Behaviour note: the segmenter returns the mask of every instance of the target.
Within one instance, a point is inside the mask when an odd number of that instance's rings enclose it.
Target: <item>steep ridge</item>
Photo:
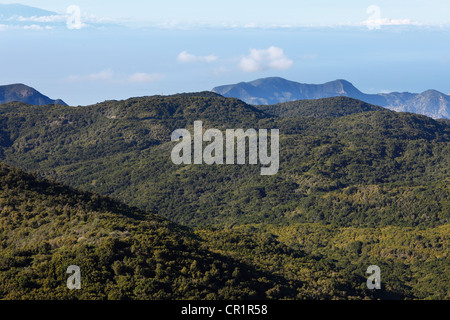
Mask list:
[[[250,104],[259,105],[269,105],[297,100],[326,98],[340,96],[345,96],[364,101],[364,102],[385,107],[392,110],[416,113],[426,115],[433,118],[450,118],[450,96],[444,94],[434,90],[429,90],[419,94],[406,92],[401,93],[397,92],[374,94],[366,94],[357,89],[355,86],[346,80],[340,79],[322,84],[307,84],[291,81],[277,77],[271,77],[256,80],[247,83],[243,82],[232,85],[219,86],[212,89],[212,91],[227,97],[233,97],[238,98]]]

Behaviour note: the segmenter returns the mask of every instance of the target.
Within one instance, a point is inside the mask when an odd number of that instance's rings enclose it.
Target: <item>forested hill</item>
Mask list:
[[[346,235],[360,232],[352,229],[337,229],[311,224],[278,227],[267,224],[261,229],[198,230],[197,232],[181,227],[154,214],[130,207],[106,197],[84,192],[38,178],[0,163],[0,299],[46,299],[96,299],[209,299],[392,299],[446,297],[446,279],[438,279],[446,265],[441,247],[448,228],[437,228],[415,231],[400,229],[360,229],[369,239],[374,237],[379,241],[366,252],[369,245]],[[375,262],[388,272],[382,280],[388,285],[380,291],[372,291],[361,286],[365,281],[364,266]],[[400,244],[412,236],[415,240],[408,250],[415,255],[408,264],[392,259],[391,246]],[[72,265],[79,266],[82,273],[80,290],[69,290],[66,286],[67,268]],[[385,259],[378,257],[380,249],[387,250]],[[334,242],[339,245],[331,250]],[[423,273],[429,276],[421,279]]]
[[[340,117],[356,113],[371,111],[381,111],[386,109],[381,107],[372,105],[356,99],[345,97],[334,97],[330,98],[326,98],[314,100],[299,100],[271,105],[259,105],[255,107],[271,115],[283,118],[302,117],[300,116],[307,117],[321,118],[332,117]]]
[[[82,297],[119,298],[307,298],[316,299],[378,297],[384,298],[448,298],[450,191],[450,123],[410,113],[398,113],[345,98],[324,99],[257,108],[239,100],[210,93],[192,93],[169,96],[158,96],[106,102],[87,107],[38,106],[16,103],[0,104],[0,159],[5,163],[84,191],[57,192],[51,184],[34,190],[33,178],[2,168],[1,238],[0,293],[3,297],[69,297],[63,286],[53,291],[65,278],[66,264],[82,264],[92,271],[93,290],[82,291]],[[194,120],[203,120],[204,128],[233,129],[280,129],[280,170],[274,176],[260,176],[260,165],[174,165],[169,158],[175,142],[170,141],[172,131],[179,128],[193,129]],[[375,292],[365,290],[366,268],[374,263],[383,269],[383,290]],[[117,205],[115,200],[100,200],[104,195],[122,202],[127,206]],[[174,222],[192,228],[185,230]]]
[[[292,249],[269,236],[261,235],[252,236],[241,233],[210,233],[196,235],[193,231],[179,226],[153,214],[129,207],[111,199],[91,193],[83,192],[41,179],[0,163],[0,299],[14,300],[93,299],[136,299],[140,300],[161,299],[264,299],[290,298],[305,299],[322,298],[359,299],[376,297],[372,292],[355,287],[349,280],[343,279],[336,274],[336,266],[328,262],[318,262],[316,257],[306,256],[303,251]],[[253,250],[277,260],[281,259],[315,275],[301,278],[293,277],[282,269],[272,270],[261,262],[248,260],[259,257]],[[80,290],[69,290],[66,286],[67,268],[72,265],[78,266],[82,273]],[[399,295],[395,290],[388,290],[385,295]],[[240,252],[236,256],[219,252]]]
[[[153,214],[140,211],[104,197],[68,188],[61,185],[38,179],[34,176],[0,164],[0,242],[1,246],[0,265],[0,299],[191,299],[220,298],[224,299],[266,298],[265,292],[283,281],[274,275],[266,274],[242,263],[202,248],[202,242],[193,233]],[[69,291],[66,286],[66,268],[71,265],[78,265],[82,271],[82,290]],[[292,288],[287,288],[291,295],[296,295]],[[257,278],[269,275],[270,280]]]
[[[226,98],[209,93],[135,98],[122,101],[110,101],[88,107],[38,106],[13,103],[0,105],[0,157],[5,162],[78,188],[114,197],[145,210],[156,212],[179,223],[193,226],[204,225],[229,225],[254,222],[315,222],[319,221],[344,225],[433,225],[445,223],[449,218],[448,202],[449,156],[449,127],[447,123],[419,115],[393,112],[346,98],[332,98],[286,105],[275,116],[267,113],[281,106],[260,110],[233,98]],[[171,132],[179,128],[192,129],[194,120],[203,120],[205,129],[213,127],[223,130],[231,128],[276,128],[280,130],[280,171],[274,176],[260,177],[258,165],[202,165],[176,166],[169,159],[174,143],[170,141]]]

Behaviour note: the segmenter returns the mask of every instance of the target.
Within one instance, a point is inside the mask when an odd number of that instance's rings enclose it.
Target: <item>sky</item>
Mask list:
[[[150,1],[135,0],[119,1],[115,0],[105,1],[79,0],[24,0],[19,3],[64,13],[69,5],[77,5],[85,11],[100,17],[107,17],[115,19],[132,19],[138,21],[200,21],[218,23],[233,23],[288,24],[336,24],[348,22],[358,22],[366,19],[366,8],[372,5],[376,5],[380,7],[384,16],[394,19],[408,19],[425,23],[448,23],[450,14],[450,1],[446,0],[384,0],[380,1],[354,0],[349,1],[321,0],[310,1],[294,0],[230,0],[224,1],[198,0],[184,1],[180,0]],[[7,1],[1,1],[0,3],[12,3]]]
[[[430,88],[450,94],[450,0],[329,1],[253,0],[203,1],[148,1],[22,0],[20,4],[55,12],[51,13],[27,11],[20,8],[13,14],[1,5],[12,3],[0,0],[0,84],[23,83],[31,86],[52,98],[60,98],[72,105],[86,105],[113,99],[125,99],[129,97],[209,90],[216,86],[272,76],[277,76],[304,83],[322,83],[338,79],[348,80],[363,92],[370,93],[401,91],[422,92]]]

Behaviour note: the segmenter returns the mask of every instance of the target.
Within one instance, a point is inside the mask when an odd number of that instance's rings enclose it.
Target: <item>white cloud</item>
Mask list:
[[[43,27],[39,25],[33,24],[31,25],[27,25],[23,26],[23,29],[28,30],[44,30],[44,27]]]
[[[53,15],[51,16],[34,16],[30,17],[16,16],[10,18],[9,20],[14,20],[20,22],[27,22],[46,23],[65,22],[66,20],[68,18],[62,15]]]
[[[20,25],[14,25],[0,24],[0,33],[1,31],[12,30],[48,30],[53,29],[53,27],[48,25],[37,25],[39,24],[24,25],[18,26]]]
[[[72,83],[81,82],[87,82],[108,83],[112,83],[116,82],[114,73],[112,69],[106,69],[99,72],[85,75],[72,75],[66,78],[65,81],[68,82]]]
[[[137,73],[136,73],[128,77],[128,81],[132,83],[150,83],[155,82],[161,80],[164,76],[160,74]]]
[[[359,25],[368,27],[370,29],[378,29],[383,26],[422,26],[424,25],[420,23],[409,19],[395,19],[383,18],[380,18],[376,19],[369,19],[362,22]]]
[[[280,48],[273,46],[266,49],[250,49],[250,54],[242,58],[239,65],[240,69],[246,72],[253,72],[270,69],[284,70],[288,69],[293,65],[293,61],[289,59],[285,56],[284,51]]]
[[[97,73],[88,74],[87,79],[94,82],[113,82],[114,80],[114,72],[111,70],[113,69],[106,69]]]
[[[177,60],[180,62],[186,63],[195,62],[205,62],[209,63],[217,60],[219,58],[218,57],[214,55],[202,56],[198,56],[191,54],[187,53],[187,51],[183,51],[178,55]]]
[[[104,83],[117,84],[125,84],[130,83],[134,84],[139,83],[150,83],[157,82],[165,77],[161,74],[151,74],[142,72],[138,72],[130,75],[122,74],[117,74],[110,68],[108,68],[96,73],[93,73],[85,75],[72,75],[64,79],[65,82],[73,83],[82,82]]]

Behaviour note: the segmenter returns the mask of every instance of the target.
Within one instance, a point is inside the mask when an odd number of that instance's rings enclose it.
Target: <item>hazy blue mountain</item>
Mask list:
[[[14,101],[22,102],[27,103],[33,105],[45,105],[52,104],[63,105],[67,105],[65,102],[59,99],[54,100],[42,94],[36,90],[30,87],[23,84],[12,84],[8,85],[0,86],[0,103],[6,103]]]
[[[387,107],[395,111],[410,112],[426,115],[436,119],[441,118],[445,118],[450,119],[450,96],[435,90],[428,90],[419,94],[398,93],[382,94],[379,95],[384,96],[388,102]]]
[[[27,18],[32,17],[37,17],[57,15],[57,13],[52,11],[45,10],[33,7],[20,4],[0,4],[0,20],[6,20],[15,16]]]
[[[270,77],[253,81],[215,87],[212,91],[227,97],[233,97],[238,98],[250,104],[257,105],[269,105],[298,100],[326,98],[340,96],[345,96],[357,99],[368,103],[385,107],[392,110],[422,114],[434,118],[450,118],[450,96],[434,90],[429,90],[419,94],[406,92],[400,93],[399,92],[376,94],[367,94],[360,91],[348,81],[340,79],[322,84],[307,84],[291,81],[277,77]]]
[[[19,30],[24,27],[27,29],[43,29],[66,28],[71,19],[67,19],[72,16],[71,13],[65,11],[70,8],[68,6],[66,10],[59,11],[57,12],[20,4],[0,4],[0,26],[4,29]],[[110,21],[99,21],[103,19],[98,19],[92,16],[84,15],[83,13],[81,22],[83,27],[92,26],[100,27],[109,26],[120,26]]]
[[[338,96],[347,96],[361,100],[367,96],[345,80],[337,80],[321,84],[305,84],[287,80],[282,78],[275,77],[259,79],[251,82],[243,82],[236,84],[216,87],[212,91],[227,97],[236,97],[250,104],[263,105],[275,104],[297,100],[326,98]]]

